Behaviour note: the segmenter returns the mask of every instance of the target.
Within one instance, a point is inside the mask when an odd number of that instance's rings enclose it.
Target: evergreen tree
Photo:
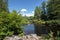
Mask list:
[[[41,19],[43,20],[47,20],[47,11],[46,13],[47,9],[46,11],[46,5],[45,1],[43,1],[42,6],[42,12]]]
[[[60,31],[59,27],[60,29],[59,25],[60,27],[60,20],[59,22],[60,18],[60,0],[49,0],[48,3],[47,7],[48,13],[48,18],[50,21],[50,23],[51,27],[50,25],[51,29],[49,30],[53,31],[53,36],[55,37],[57,35],[57,31],[59,31]],[[47,23],[48,25],[49,20]],[[52,20],[53,20],[53,21],[52,22]],[[58,29],[59,30],[57,30],[57,29]]]
[[[34,18],[38,20],[40,20],[41,14],[41,10],[39,6],[37,6],[35,10]]]
[[[8,0],[0,0],[0,12],[5,11],[5,12],[9,12],[8,9]]]
[[[43,12],[41,13],[46,14],[46,4],[44,0],[42,3],[42,10]]]
[[[48,9],[48,16],[50,17],[48,17],[50,20],[55,19],[59,19],[60,17],[60,0],[49,0],[48,4],[47,8],[48,7],[47,11]]]
[[[2,6],[3,2],[4,1],[0,0],[0,13],[2,10]]]

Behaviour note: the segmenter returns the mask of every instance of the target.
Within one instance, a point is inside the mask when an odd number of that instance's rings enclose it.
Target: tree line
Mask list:
[[[48,0],[48,2],[43,1],[42,3],[42,7],[38,6],[35,8],[34,15],[34,23],[36,26],[36,30],[37,34],[41,34],[37,31],[41,30],[38,28],[42,26],[43,27],[47,27],[48,31],[49,30],[48,34],[49,34],[52,32],[53,33],[52,36],[55,37],[60,35],[60,0]],[[49,35],[49,36],[50,36],[51,35]]]

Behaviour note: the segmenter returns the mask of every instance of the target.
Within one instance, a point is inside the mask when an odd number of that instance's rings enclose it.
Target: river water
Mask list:
[[[26,35],[31,34],[35,34],[34,24],[27,24],[29,25],[25,25],[23,30],[25,34],[28,34]]]

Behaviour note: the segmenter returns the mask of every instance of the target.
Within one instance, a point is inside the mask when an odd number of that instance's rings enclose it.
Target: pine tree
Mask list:
[[[48,4],[47,8],[48,7],[47,11],[48,9],[48,16],[50,17],[48,17],[50,20],[55,19],[59,19],[60,17],[60,0],[49,0]]]
[[[7,12],[8,12],[8,0],[0,0],[0,12],[4,11]]]
[[[4,1],[0,0],[0,13],[2,10],[2,6],[3,2]]]
[[[37,6],[35,10],[34,18],[38,20],[40,20],[41,15],[41,11],[39,6]]]
[[[51,27],[50,30],[53,31],[54,35],[53,33],[54,38],[57,34],[57,30],[58,31],[60,31],[59,27],[60,29],[59,25],[60,27],[60,0],[49,0],[48,3],[47,7],[48,13],[48,18],[50,21],[51,22],[47,21],[49,22],[51,26],[49,27]],[[53,20],[53,21],[52,22],[52,20]],[[47,22],[47,24],[48,24],[48,23]],[[60,32],[59,32],[59,33],[60,33]]]
[[[43,20],[47,20],[47,15],[46,4],[44,0],[42,3],[42,12],[41,19]]]
[[[46,14],[46,4],[44,0],[42,3],[42,10],[43,12],[41,13]]]

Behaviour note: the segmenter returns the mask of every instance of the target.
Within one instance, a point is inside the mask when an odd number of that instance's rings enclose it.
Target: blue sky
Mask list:
[[[31,16],[35,15],[34,14],[34,11],[36,6],[41,6],[41,3],[44,1],[42,0],[9,0],[8,4],[9,2],[9,8],[10,12],[13,10],[20,11],[22,15]]]

